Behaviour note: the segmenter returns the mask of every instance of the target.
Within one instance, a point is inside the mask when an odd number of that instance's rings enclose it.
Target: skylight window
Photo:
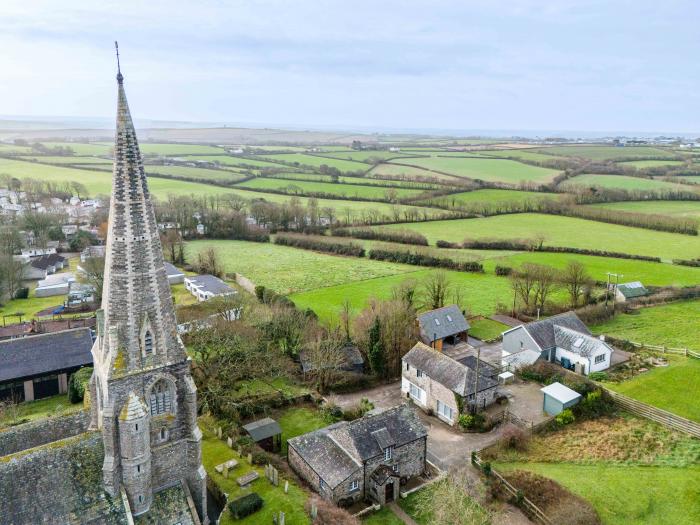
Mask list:
[[[440,326],[440,322],[439,319],[434,319],[435,324],[438,326]]]
[[[448,315],[446,316],[448,321],[450,322],[454,321],[453,320],[450,315]]]
[[[583,343],[584,339],[582,338],[578,338],[573,344],[574,347],[579,348]]]

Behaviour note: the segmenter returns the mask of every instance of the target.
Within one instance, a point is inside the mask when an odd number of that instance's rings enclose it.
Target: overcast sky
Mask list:
[[[61,0],[0,0],[0,115],[112,116],[115,108],[115,62],[112,41],[119,40],[131,111],[140,118],[278,125],[410,129],[487,129],[699,132],[700,128],[700,1],[603,0],[399,1],[375,0],[309,1]]]

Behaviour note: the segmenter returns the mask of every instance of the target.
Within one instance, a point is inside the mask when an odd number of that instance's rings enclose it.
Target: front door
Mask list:
[[[392,481],[393,482],[388,482],[385,486],[385,502],[387,503],[393,501],[394,497],[394,482]]]

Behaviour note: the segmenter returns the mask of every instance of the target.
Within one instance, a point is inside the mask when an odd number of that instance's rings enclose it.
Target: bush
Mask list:
[[[477,261],[471,261],[459,262],[448,258],[431,256],[427,254],[408,251],[396,251],[381,249],[374,249],[369,252],[370,259],[387,261],[412,265],[446,268],[459,271],[472,272],[483,272],[483,265]]]
[[[88,382],[89,382],[93,372],[93,367],[83,367],[70,376],[68,387],[68,396],[70,403],[76,404],[83,401]]]
[[[312,521],[313,525],[361,525],[361,521],[345,510],[328,501],[321,498],[317,495],[313,495],[306,501],[305,508],[308,514],[312,515],[312,509],[314,509],[316,514]]]
[[[556,423],[560,426],[565,426],[574,422],[575,421],[575,417],[571,409],[565,409],[555,417]]]
[[[333,403],[325,403],[319,408],[321,415],[326,422],[330,423],[334,423],[343,418],[343,413],[342,409]]]
[[[241,519],[250,515],[256,512],[262,508],[264,501],[257,493],[253,492],[244,496],[231,501],[228,505],[229,510],[235,519]]]
[[[526,451],[529,443],[529,434],[523,429],[512,424],[510,424],[503,430],[502,441],[503,445],[507,448],[519,451]]]
[[[259,302],[263,303],[264,294],[266,289],[264,286],[258,285],[256,285],[254,291],[255,295]]]
[[[600,417],[611,413],[615,411],[615,405],[609,395],[600,389],[596,389],[587,393],[584,397],[582,401],[573,407],[573,411],[576,417],[584,419]]]
[[[368,240],[377,240],[404,244],[428,246],[428,241],[425,236],[417,232],[408,229],[396,230],[376,230],[369,228],[341,228],[332,231],[333,235],[345,237],[351,237]]]
[[[465,430],[477,430],[483,428],[485,421],[485,417],[481,414],[477,413],[475,414],[461,414],[458,419],[458,423],[461,428]]]
[[[563,371],[560,367],[545,361],[538,361],[533,364],[522,367],[516,372],[521,379],[533,381],[544,384],[550,384],[557,381],[563,381],[564,375]]]
[[[513,268],[504,266],[496,265],[495,270],[495,274],[498,276],[508,276],[512,273],[512,269]]]
[[[362,398],[360,402],[356,405],[348,409],[343,412],[343,419],[347,421],[351,421],[359,418],[363,416],[368,412],[374,408],[374,404],[366,398]]]
[[[593,372],[589,374],[588,378],[593,381],[603,381],[607,380],[608,376],[609,375],[605,372]]]
[[[274,240],[274,244],[289,246],[298,248],[356,257],[364,257],[365,251],[363,247],[348,241],[338,242],[329,241],[325,238],[316,236],[309,236],[294,234],[278,234]]]
[[[257,451],[259,452],[254,452],[252,455],[252,464],[257,466],[264,465],[268,464],[270,461],[268,456],[265,452],[261,452]]]
[[[18,289],[15,293],[14,298],[17,299],[27,299],[29,295],[29,288],[25,287],[23,287]]]

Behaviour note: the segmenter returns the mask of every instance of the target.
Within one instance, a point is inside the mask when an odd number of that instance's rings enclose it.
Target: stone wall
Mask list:
[[[316,491],[319,491],[320,480],[318,475],[304,460],[292,446],[288,446],[288,462],[291,468]]]
[[[393,449],[391,460],[386,461],[383,454],[370,459],[365,462],[365,487],[369,487],[371,483],[369,479],[372,473],[381,465],[398,466],[398,474],[403,481],[422,474],[425,470],[426,466],[426,443],[427,438],[422,438]]]
[[[0,430],[0,456],[3,456],[63,439],[78,435],[86,431],[89,425],[90,419],[89,411],[83,410],[69,415],[51,417]]]

